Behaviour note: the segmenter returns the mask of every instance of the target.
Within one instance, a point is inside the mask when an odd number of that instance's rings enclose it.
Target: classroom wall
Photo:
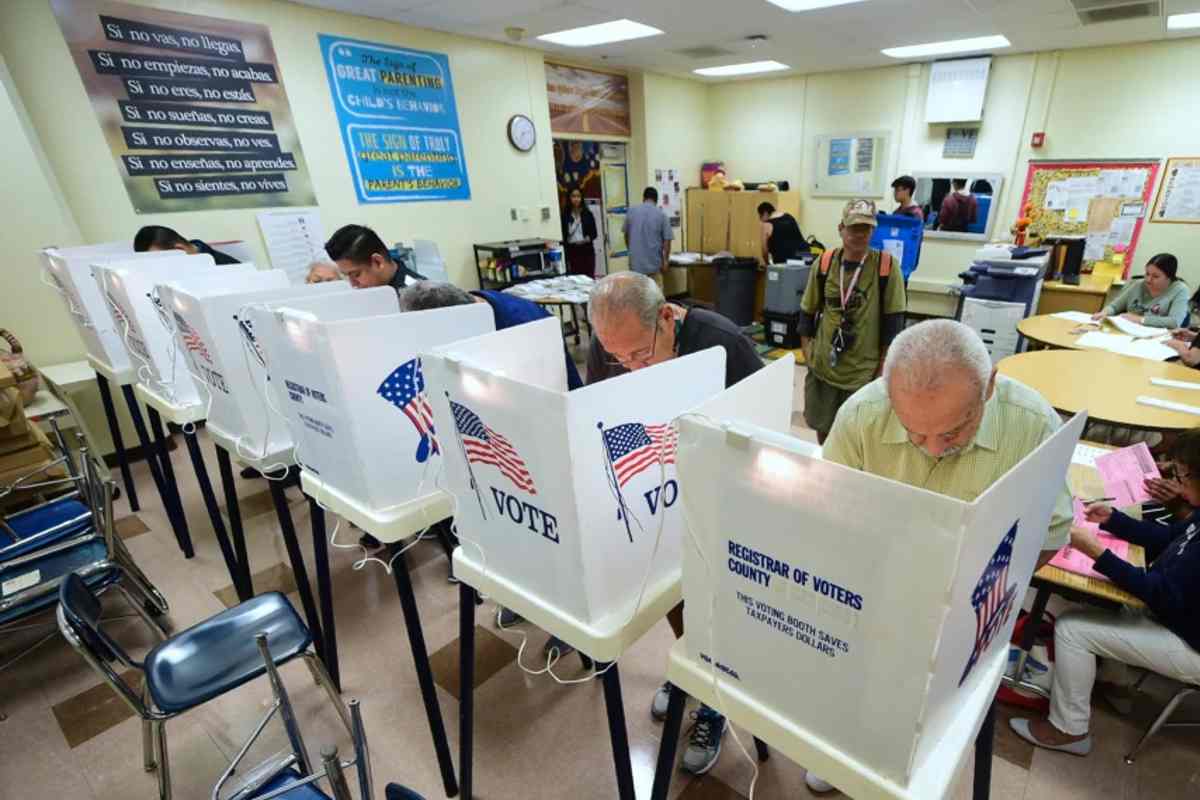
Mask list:
[[[1196,154],[1195,108],[1200,107],[1200,83],[1189,79],[1200,60],[1200,37],[1165,42],[996,57],[993,62],[978,146],[973,160],[941,158],[946,126],[926,124],[924,110],[930,66],[926,64],[711,85],[709,92],[710,126],[713,132],[712,156],[724,160],[731,177],[750,180],[781,178],[798,181],[801,192],[801,227],[826,243],[836,242],[836,226],[842,200],[810,197],[806,184],[811,172],[815,134],[886,128],[896,132],[888,158],[890,175],[961,167],[1004,174],[1003,194],[993,236],[1003,236],[1015,218],[1029,158],[1159,158]],[[1200,229],[1193,225],[1144,224],[1137,252],[1139,262],[1164,249],[1181,257],[1181,273],[1193,287],[1200,285]],[[966,266],[978,244],[927,239],[916,279],[951,284]],[[1046,131],[1046,147],[1036,150],[1027,146],[1032,132]],[[889,191],[881,207],[893,207]]]
[[[161,0],[143,5],[268,25],[327,233],[351,221],[374,226],[388,242],[419,237],[437,241],[453,280],[472,287],[476,281],[471,245],[476,242],[525,236],[560,236],[542,53],[507,45],[412,28],[365,17],[321,10],[277,0]],[[447,53],[450,60],[472,193],[471,201],[359,206],[355,196],[317,41],[317,33],[329,33]],[[264,258],[254,209],[149,215],[135,215],[47,0],[8,0],[0,5],[0,51],[5,54],[18,90],[86,241],[130,238],[143,223],[165,223],[194,238],[246,240]],[[525,155],[512,148],[506,137],[506,121],[516,112],[530,115],[538,129],[538,146]],[[509,208],[524,206],[532,212],[530,222],[511,222]],[[537,208],[551,206],[551,219],[543,224]],[[21,258],[33,246],[43,243],[37,240],[16,251]]]

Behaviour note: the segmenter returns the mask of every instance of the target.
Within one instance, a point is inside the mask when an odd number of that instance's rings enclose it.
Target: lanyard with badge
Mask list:
[[[845,280],[845,261],[839,263],[839,285],[838,289],[842,315],[840,323],[833,333],[831,341],[830,366],[835,368],[841,356],[845,351],[853,346],[855,341],[855,334],[849,312],[850,301],[854,298],[855,290],[862,270],[863,262],[859,263],[854,271],[848,287]]]

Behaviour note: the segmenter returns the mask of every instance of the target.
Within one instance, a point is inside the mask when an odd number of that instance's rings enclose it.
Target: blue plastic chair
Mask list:
[[[64,637],[142,719],[144,768],[158,773],[159,797],[163,800],[171,798],[171,780],[164,722],[264,675],[269,675],[276,700],[266,719],[281,711],[299,768],[305,776],[312,773],[286,692],[275,668],[296,658],[303,658],[316,682],[324,688],[346,727],[353,734],[351,719],[322,663],[313,652],[311,634],[287,598],[278,592],[264,593],[163,640],[138,662],[101,628],[101,602],[80,575],[71,574],[62,583],[59,594],[58,623]],[[116,670],[116,666],[141,672],[141,687],[134,687]],[[228,776],[266,724],[265,719],[229,769]]]

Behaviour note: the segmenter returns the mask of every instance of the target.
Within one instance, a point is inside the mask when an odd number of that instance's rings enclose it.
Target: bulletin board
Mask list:
[[[1158,160],[1102,160],[1070,161],[1030,160],[1020,208],[1031,205],[1029,232],[1040,237],[1059,235],[1086,236],[1083,270],[1090,271],[1095,262],[1110,258],[1116,245],[1126,245],[1125,277],[1134,262],[1134,253],[1150,205],[1159,167]]]
[[[888,164],[890,133],[883,131],[844,133],[814,136],[815,164],[812,173],[811,192],[813,196],[836,197],[883,197]]]
[[[1160,186],[1151,221],[1169,223],[1200,223],[1200,158],[1176,158],[1167,158],[1163,181]]]

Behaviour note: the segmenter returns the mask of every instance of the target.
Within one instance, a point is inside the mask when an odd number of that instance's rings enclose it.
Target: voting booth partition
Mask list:
[[[689,417],[681,421],[679,460],[682,500],[695,545],[685,548],[683,567],[688,660],[705,665],[726,692],[802,730],[809,744],[855,775],[870,775],[871,785],[906,787],[916,771],[933,781],[914,796],[942,796],[973,733],[956,748],[940,747],[951,729],[963,732],[962,714],[977,715],[964,727],[977,730],[996,687],[981,684],[998,681],[1021,600],[1042,549],[1060,484],[1044,476],[1065,474],[1086,417],[1081,413],[970,504],[814,458],[782,426],[762,427],[732,417],[720,422]]]
[[[183,351],[175,345],[172,320],[167,317],[154,292],[157,284],[169,281],[230,281],[236,272],[253,270],[252,265],[239,265],[217,269],[209,255],[186,255],[175,257],[114,261],[94,265],[94,275],[107,303],[120,339],[135,370],[136,381],[174,405],[183,407],[200,404],[201,400],[198,388],[190,375]]]
[[[303,467],[319,480],[322,492],[334,492],[364,509],[399,511],[437,491],[445,438],[435,428],[419,353],[430,347],[494,330],[494,315],[485,303],[401,314],[393,291],[387,313],[345,315],[342,309],[298,309],[285,304],[276,310],[277,327],[271,373],[283,390],[282,408],[293,424]],[[424,528],[442,518],[429,519]]]
[[[272,412],[267,404],[269,388],[266,362],[249,319],[249,307],[258,304],[328,296],[345,290],[335,282],[293,286],[282,269],[242,273],[219,285],[188,288],[174,281],[158,286],[159,297],[175,322],[177,344],[184,352],[193,375],[201,379],[212,397],[207,419],[208,430],[220,440],[231,444],[239,457],[256,464],[277,460],[290,464],[293,441],[285,420]]]
[[[427,385],[446,462],[446,484],[457,500],[456,525],[463,545],[457,556],[475,562],[475,567],[579,625],[605,632],[620,629],[631,617],[644,579],[648,588],[678,581],[682,525],[678,509],[672,419],[722,390],[725,352],[716,348],[614,378],[568,393],[559,324],[553,317],[439,348],[424,358]]]
[[[132,366],[122,338],[122,333],[116,326],[101,288],[93,275],[93,265],[119,260],[152,259],[168,256],[168,253],[136,254],[127,243],[110,243],[72,248],[44,248],[41,252],[46,276],[60,294],[84,344],[88,356],[117,375],[130,370]],[[171,251],[170,256],[184,257],[180,251]]]

